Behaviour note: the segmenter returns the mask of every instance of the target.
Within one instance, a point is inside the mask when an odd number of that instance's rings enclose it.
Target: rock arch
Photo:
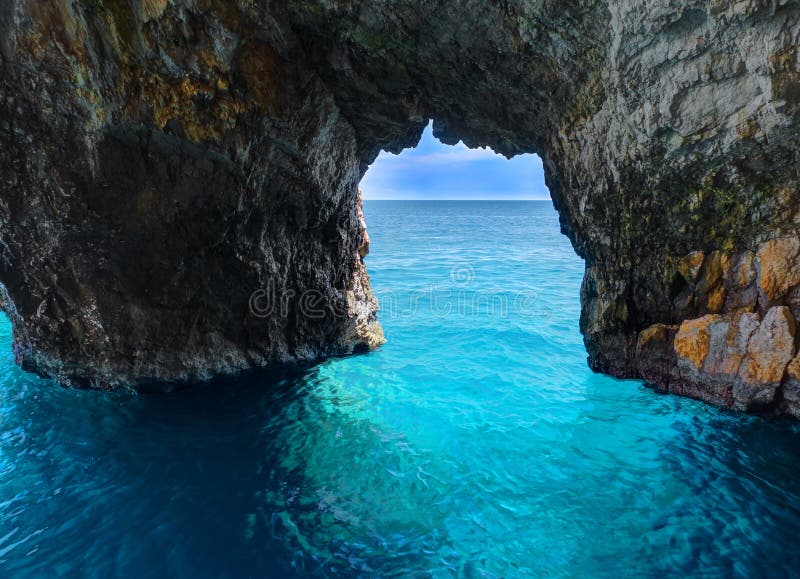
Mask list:
[[[0,225],[3,302],[14,323],[16,357],[23,366],[69,384],[103,387],[193,381],[284,361],[310,359],[375,346],[382,338],[363,261],[365,240],[357,192],[358,181],[381,149],[398,150],[416,144],[429,117],[440,140],[491,147],[507,156],[532,151],[541,155],[563,229],[587,264],[581,322],[592,368],[618,376],[641,377],[664,389],[744,410],[799,414],[800,374],[794,323],[800,312],[800,219],[797,128],[800,111],[800,3],[790,0],[672,2],[667,0],[467,0],[463,1],[269,0],[1,0],[0,93]],[[280,296],[286,308],[253,307],[253,294]],[[314,295],[326,313],[310,316],[302,298]]]

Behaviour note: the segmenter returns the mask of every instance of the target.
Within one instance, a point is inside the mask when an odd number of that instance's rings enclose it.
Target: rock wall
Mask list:
[[[360,176],[356,135],[322,80],[296,59],[297,48],[267,15],[223,2],[170,3],[156,0],[30,1],[15,5],[16,39],[13,57],[4,58],[0,88],[0,164],[2,171],[0,210],[3,256],[0,273],[7,294],[3,300],[14,324],[14,351],[21,366],[70,384],[107,388],[201,380],[280,362],[310,360],[376,345],[381,339],[375,316],[376,306],[359,254],[363,236],[358,210],[357,186]]]
[[[416,143],[429,117],[442,140],[487,146],[505,154],[540,153],[563,229],[586,262],[581,325],[592,368],[621,377],[642,377],[661,388],[743,410],[797,415],[800,390],[794,319],[800,314],[798,119],[800,112],[800,1],[548,0],[287,0],[51,0],[0,0],[2,67],[0,71],[0,230],[5,307],[14,320],[16,353],[22,365],[66,382],[104,387],[202,379],[228,372],[374,347],[382,340],[363,260],[365,244],[356,184],[381,149],[397,151]]]

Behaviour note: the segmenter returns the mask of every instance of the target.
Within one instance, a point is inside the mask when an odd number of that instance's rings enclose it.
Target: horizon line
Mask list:
[[[552,201],[552,198],[530,198],[522,199],[500,198],[447,198],[443,199],[429,198],[383,198],[377,199],[375,198],[363,197],[362,201],[410,201],[433,202],[444,202],[451,201],[455,202],[476,201],[493,201],[516,202],[541,202]]]

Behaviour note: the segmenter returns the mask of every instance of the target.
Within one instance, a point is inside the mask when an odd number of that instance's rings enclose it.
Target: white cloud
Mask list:
[[[362,180],[361,187],[366,199],[537,199],[550,197],[544,185],[542,161],[537,155],[521,155],[509,161],[489,148],[479,148],[471,149],[461,142],[454,146],[447,146],[435,140],[429,127],[426,131],[418,148],[405,150],[399,155],[382,152]]]
[[[446,165],[445,166],[491,160],[507,160],[489,148],[480,148],[470,149],[461,142],[445,151],[423,154],[406,154],[396,155],[389,153],[382,153],[376,162],[382,164],[391,164],[392,168],[416,167],[424,167]]]

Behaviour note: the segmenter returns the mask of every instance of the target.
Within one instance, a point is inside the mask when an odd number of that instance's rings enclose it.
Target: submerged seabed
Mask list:
[[[160,397],[64,390],[14,368],[7,321],[0,331],[0,575],[20,577],[57,576],[201,577],[362,575],[491,577],[591,575],[788,576],[800,569],[800,431],[796,425],[728,413],[689,400],[659,395],[636,382],[615,381],[589,372],[577,326],[582,265],[558,230],[557,216],[549,203],[367,202],[373,253],[368,259],[389,343],[375,354],[331,361],[315,369],[229,382]]]

